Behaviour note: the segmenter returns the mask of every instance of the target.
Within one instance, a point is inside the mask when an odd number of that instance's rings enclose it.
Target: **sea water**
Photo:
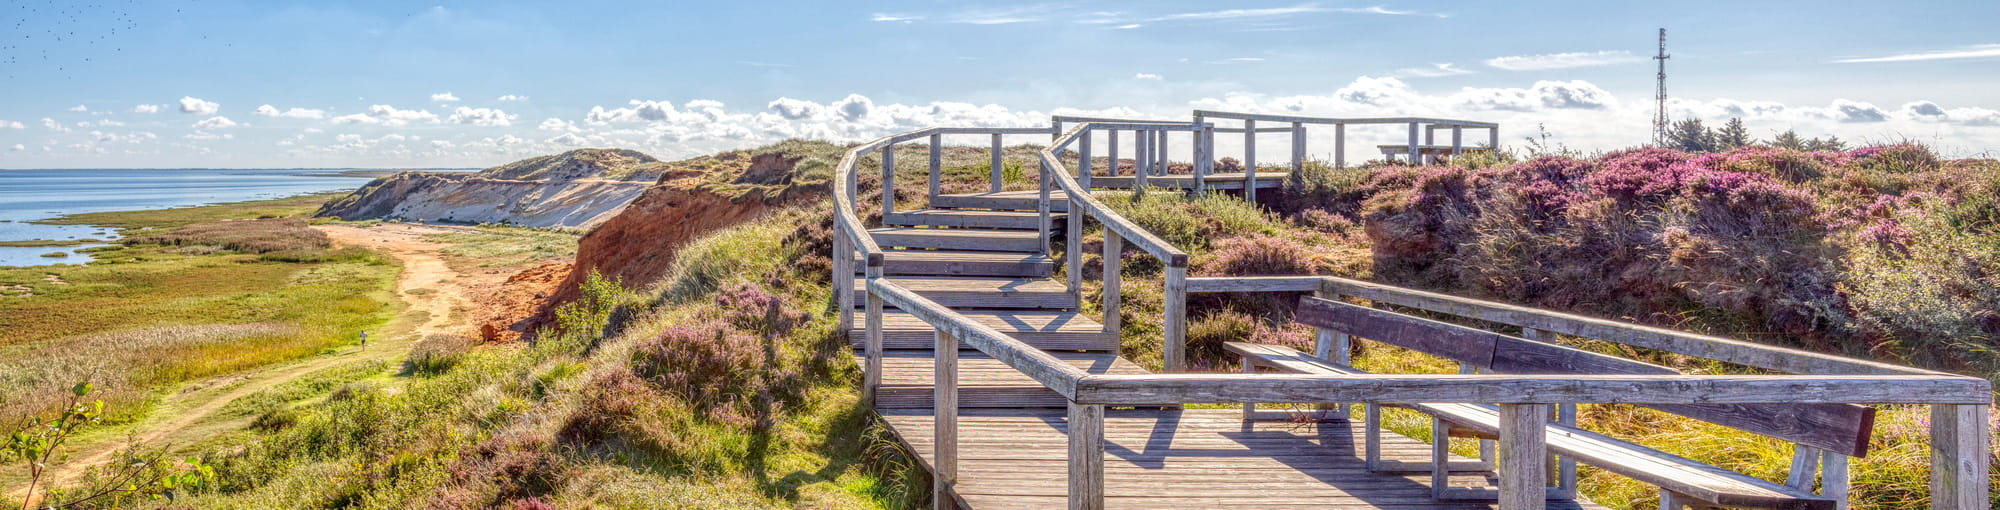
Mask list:
[[[115,229],[90,225],[53,225],[33,223],[75,213],[160,209],[273,198],[309,193],[359,188],[370,178],[336,175],[340,170],[308,169],[79,169],[75,170],[0,170],[0,240],[68,240],[87,239],[110,240],[117,238]],[[22,266],[83,263],[91,260],[88,254],[75,251],[103,244],[58,247],[0,247],[0,266]],[[44,257],[53,252],[68,253],[68,257]]]

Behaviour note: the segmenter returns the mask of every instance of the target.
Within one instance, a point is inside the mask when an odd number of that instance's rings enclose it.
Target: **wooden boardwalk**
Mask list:
[[[1361,429],[1346,422],[1302,423],[1275,421],[1244,422],[1239,411],[1231,409],[1133,409],[1108,411],[1105,423],[1105,508],[1285,508],[1486,509],[1495,506],[1489,501],[1441,501],[1431,498],[1429,473],[1389,474],[1366,471],[1360,456]],[[1063,409],[963,409],[959,416],[959,479],[954,491],[961,508],[1059,508],[1065,505],[1067,426]],[[930,467],[934,433],[929,409],[885,409],[880,412],[899,438]],[[1428,462],[1428,444],[1391,434],[1383,436],[1383,459]],[[1455,487],[1493,487],[1487,476],[1453,476]],[[1582,503],[1551,500],[1548,508],[1603,508]]]

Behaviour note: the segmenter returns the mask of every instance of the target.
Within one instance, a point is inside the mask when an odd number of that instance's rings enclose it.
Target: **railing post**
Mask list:
[[[1545,431],[1551,410],[1550,404],[1499,404],[1500,442],[1500,458],[1496,470],[1499,479],[1499,507],[1503,510],[1538,510],[1545,507],[1547,495],[1546,437]],[[1435,441],[1449,441],[1441,437]]]
[[[1420,123],[1412,121],[1408,125],[1408,148],[1407,160],[1411,166],[1422,166],[1422,161],[1419,140]]]
[[[1066,253],[1063,263],[1066,267],[1067,281],[1068,288],[1074,302],[1081,304],[1081,287],[1083,271],[1082,256],[1082,232],[1084,228],[1083,218],[1079,211],[1084,210],[1076,197],[1069,197],[1067,201],[1067,211],[1071,211],[1065,216],[1065,247]]]
[[[1158,174],[1164,176],[1170,174],[1168,150],[1170,130],[1166,129],[1161,129],[1156,131],[1159,140],[1154,148],[1158,158],[1158,162],[1155,167]]]
[[[1836,500],[1835,510],[1847,510],[1851,507],[1848,502],[1851,482],[1848,470],[1849,458],[1841,453],[1830,451],[1823,452],[1820,495]]]
[[[885,218],[893,212],[895,199],[894,194],[894,143],[888,143],[883,147],[881,156],[882,174],[881,188],[882,200],[882,211]]]
[[[1118,136],[1119,130],[1115,129],[1110,129],[1107,134],[1107,156],[1108,160],[1106,172],[1108,176],[1117,176],[1119,169],[1119,151]]]
[[[1798,444],[1793,444],[1794,451],[1792,461],[1787,478],[1786,485],[1799,490],[1810,491],[1815,482],[1820,455],[1820,450],[1810,446]]]
[[[1462,148],[1463,142],[1462,137],[1463,126],[1454,125],[1451,129],[1452,156],[1455,158],[1462,153]]]
[[[1153,163],[1153,157],[1151,149],[1154,140],[1149,131],[1135,130],[1135,168],[1133,189],[1138,190],[1145,188],[1147,184],[1147,178]]]
[[[1052,182],[1054,173],[1051,168],[1055,165],[1060,164],[1059,160],[1050,160],[1045,156],[1039,169],[1037,204],[1038,220],[1038,231],[1042,253],[1053,255],[1052,244],[1052,217],[1051,212]]]
[[[1207,179],[1209,175],[1213,173],[1213,127],[1196,121],[1196,128],[1191,135],[1193,142],[1193,158],[1192,169],[1194,186],[1198,194],[1205,194],[1208,188]]]
[[[1345,123],[1337,123],[1335,126],[1335,168],[1345,168],[1344,143]]]
[[[1003,169],[1004,165],[1003,156],[1002,134],[995,133],[991,135],[990,166],[990,192],[1001,192],[1003,186]]]
[[[951,492],[956,480],[957,466],[957,416],[958,412],[957,367],[959,340],[941,330],[935,333],[934,354],[934,401],[933,508],[940,510],[951,510],[955,505]]]
[[[1488,146],[1490,151],[1497,156],[1499,149],[1498,140],[1499,142],[1499,136],[1497,130],[1497,126],[1488,129],[1489,133],[1489,142]]]
[[[1104,333],[1117,333],[1122,329],[1121,300],[1122,256],[1123,240],[1120,234],[1108,227],[1103,228],[1103,248],[1102,259],[1101,288]]]
[[[865,357],[863,398],[871,407],[875,404],[877,392],[881,384],[883,355],[883,300],[871,289],[864,289],[866,296],[865,336],[864,345]],[[869,282],[881,276],[881,268],[874,266],[867,267]]]
[[[1244,159],[1243,164],[1245,169],[1244,192],[1245,200],[1254,204],[1256,191],[1255,187],[1256,173],[1256,127],[1255,120],[1247,119],[1244,121]]]
[[[831,278],[838,314],[839,329],[844,335],[853,329],[853,288],[856,272],[854,267],[855,249],[852,245],[845,228],[841,223],[836,222],[834,228],[834,246],[831,255],[833,266]]]
[[[1567,456],[1557,457],[1551,454],[1551,461],[1555,463],[1556,468],[1555,489],[1554,494],[1561,499],[1573,499],[1577,492],[1577,464],[1574,458]],[[1577,407],[1575,403],[1556,404],[1555,419],[1556,423],[1572,427],[1576,426]],[[1522,338],[1545,343],[1554,343],[1554,339],[1541,329],[1523,327]]]
[[[1306,149],[1305,130],[1302,123],[1298,122],[1293,122],[1291,136],[1291,157],[1292,161],[1291,168],[1294,173],[1303,171],[1303,163],[1306,157]]]
[[[1350,354],[1351,350],[1351,338],[1347,333],[1334,331],[1326,328],[1315,327],[1315,333],[1314,356],[1342,366],[1351,366]],[[1349,403],[1336,403],[1329,409],[1335,412],[1338,419],[1347,421],[1350,411]],[[1338,297],[1324,291],[1317,291],[1314,296],[1324,299],[1332,300]]]
[[[1104,506],[1104,409],[1102,405],[1081,404],[1071,401],[1068,405],[1068,507],[1072,510],[1101,510]]]
[[[1164,318],[1163,333],[1164,339],[1163,358],[1164,372],[1169,373],[1185,372],[1184,350],[1185,346],[1186,301],[1186,268],[1184,264],[1174,264],[1170,262],[1166,270],[1164,300]]]
[[[1092,137],[1090,131],[1086,128],[1080,135],[1078,150],[1079,154],[1079,166],[1076,172],[1076,179],[1081,188],[1087,190],[1091,188],[1093,162],[1092,149]]]
[[[941,194],[941,173],[942,167],[941,134],[933,134],[929,138],[928,181],[927,194],[929,203],[935,203],[935,199]]]
[[[1932,463],[1931,486],[1932,508],[1967,510],[1988,508],[1990,454],[1987,405],[1931,405],[1931,435]]]

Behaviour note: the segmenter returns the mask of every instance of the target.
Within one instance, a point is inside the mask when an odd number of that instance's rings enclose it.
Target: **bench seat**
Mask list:
[[[1607,436],[1560,424],[1551,424],[1546,429],[1547,446],[1550,451],[1611,472],[1651,484],[1684,498],[1715,506],[1810,510],[1836,509],[1837,502],[1830,498],[1738,473]],[[1367,372],[1333,363],[1287,347],[1239,342],[1226,342],[1223,349],[1241,356],[1248,363],[1289,373],[1355,375]],[[1430,415],[1456,429],[1469,429],[1477,437],[1491,437],[1500,431],[1499,414],[1496,408],[1475,404],[1412,403],[1400,406]]]

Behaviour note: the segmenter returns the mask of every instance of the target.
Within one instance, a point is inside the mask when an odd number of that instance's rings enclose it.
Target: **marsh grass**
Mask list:
[[[478,226],[476,232],[459,232],[426,235],[426,240],[448,244],[440,253],[446,256],[447,261],[455,266],[480,267],[511,267],[555,259],[564,260],[574,259],[579,237],[576,233],[552,229],[539,229],[487,224]]]

